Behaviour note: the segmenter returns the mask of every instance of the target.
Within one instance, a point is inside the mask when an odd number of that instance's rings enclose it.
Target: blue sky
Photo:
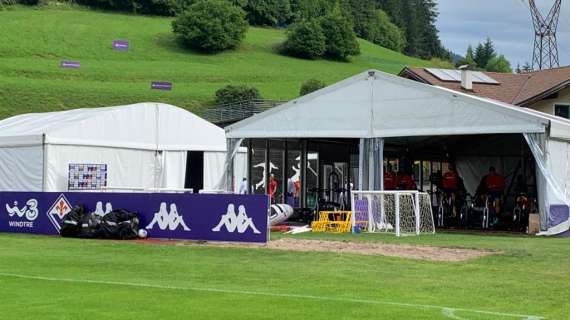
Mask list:
[[[475,47],[477,43],[482,42],[487,36],[492,39],[498,52],[505,55],[511,62],[514,68],[519,62],[522,66],[527,61],[531,64],[534,34],[529,8],[522,1],[528,4],[528,0],[438,0],[438,9],[440,13],[437,24],[444,46],[459,54],[464,55],[468,45],[471,44]],[[562,9],[560,17],[558,32],[559,56],[561,65],[570,65],[570,0],[562,0]],[[534,0],[545,16],[546,16],[555,0]]]

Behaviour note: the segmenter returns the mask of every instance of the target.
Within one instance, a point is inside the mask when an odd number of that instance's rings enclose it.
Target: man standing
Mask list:
[[[392,167],[389,163],[386,167],[386,171],[384,173],[384,190],[395,190],[397,186],[397,179],[396,174],[392,171]]]
[[[241,195],[249,194],[249,190],[247,180],[248,179],[244,177],[240,184],[238,193]]]
[[[269,183],[267,191],[270,198],[272,204],[275,203],[275,195],[277,191],[278,187],[278,183],[276,179],[275,178],[274,174],[271,174],[269,179]]]

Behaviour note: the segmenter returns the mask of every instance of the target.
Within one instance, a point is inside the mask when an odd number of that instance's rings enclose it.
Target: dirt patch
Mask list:
[[[284,238],[279,240],[271,241],[266,248],[281,250],[311,252],[324,252],[347,253],[367,255],[378,255],[430,261],[446,261],[455,262],[464,261],[498,253],[494,252],[481,250],[456,248],[449,248],[426,246],[400,245],[366,242],[361,242],[310,240]]]
[[[237,243],[224,243],[169,240],[158,240],[154,239],[136,240],[133,242],[148,244],[179,245],[177,246],[194,245],[201,245],[217,247],[230,247],[268,249],[289,251],[310,252],[325,252],[358,254],[365,255],[398,257],[418,260],[456,262],[466,261],[489,255],[500,254],[500,252],[460,248],[448,248],[442,247],[387,244],[371,242],[332,241],[284,238],[276,240],[272,240],[266,245],[260,245]]]

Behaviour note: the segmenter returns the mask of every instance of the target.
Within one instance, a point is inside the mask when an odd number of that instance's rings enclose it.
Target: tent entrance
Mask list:
[[[535,161],[522,134],[490,134],[484,135],[442,136],[395,138],[385,138],[384,169],[390,168],[396,176],[411,175],[418,189],[432,194],[433,212],[437,216],[443,201],[449,201],[448,194],[443,190],[442,177],[454,166],[464,185],[464,189],[453,193],[453,207],[450,213],[447,205],[445,221],[442,226],[448,228],[483,228],[480,216],[483,207],[491,208],[491,229],[514,231],[525,231],[528,223],[528,213],[538,212],[538,198]],[[486,181],[485,177],[489,172],[490,167],[505,178],[505,186],[500,202],[496,207],[486,202],[489,192],[485,190]],[[518,211],[525,200],[522,216]],[[470,217],[464,218],[466,210]],[[518,215],[514,220],[515,209]],[[500,213],[495,215],[495,210]]]
[[[186,168],[185,179],[184,187],[187,189],[192,188],[196,194],[197,193],[204,188],[204,151],[188,151],[187,154]]]
[[[501,205],[502,216],[492,228],[502,230],[513,230],[512,225],[508,223],[510,216],[517,204],[517,198],[523,191],[529,202],[534,206],[538,197],[535,170],[535,161],[522,134],[490,134],[484,135],[438,136],[389,138],[384,139],[383,150],[383,166],[374,163],[375,170],[384,170],[390,165],[395,174],[410,173],[418,190],[431,193],[433,198],[434,212],[438,211],[438,193],[441,188],[441,176],[447,172],[451,164],[455,164],[457,170],[465,185],[465,194],[475,198],[479,184],[491,166],[495,167],[497,172],[505,177],[506,185],[504,192],[504,199]],[[360,173],[360,139],[330,139],[249,139],[245,141],[250,157],[248,169],[248,179],[252,193],[261,194],[272,193],[272,202],[277,203],[288,203],[299,211],[314,212],[323,209],[323,205],[336,204],[340,207],[349,208],[350,190],[358,189],[360,178],[366,179],[366,175]],[[450,228],[476,229],[482,227],[476,223],[461,224],[448,218],[443,227]],[[517,231],[525,230],[528,221],[527,217],[522,225],[517,227]],[[528,210],[536,213],[539,208]]]

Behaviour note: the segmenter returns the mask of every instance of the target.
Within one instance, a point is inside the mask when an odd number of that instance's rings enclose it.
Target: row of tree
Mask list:
[[[455,66],[468,65],[475,70],[482,70],[492,72],[512,73],[513,71],[510,63],[504,55],[500,55],[496,52],[492,39],[488,38],[484,42],[477,45],[474,50],[472,46],[468,46],[465,58],[459,60]]]
[[[317,19],[330,15],[336,6],[341,5],[343,16],[348,20],[357,36],[393,50],[427,59],[437,57],[449,60],[451,55],[442,46],[435,23],[437,16],[436,4],[434,0],[225,0],[243,9],[247,20],[250,25],[257,25],[279,27],[285,27],[295,23],[307,20]],[[101,9],[134,12],[132,13],[172,16],[178,16],[199,0],[74,0],[79,4]],[[23,1],[39,1],[37,0],[19,0]]]

